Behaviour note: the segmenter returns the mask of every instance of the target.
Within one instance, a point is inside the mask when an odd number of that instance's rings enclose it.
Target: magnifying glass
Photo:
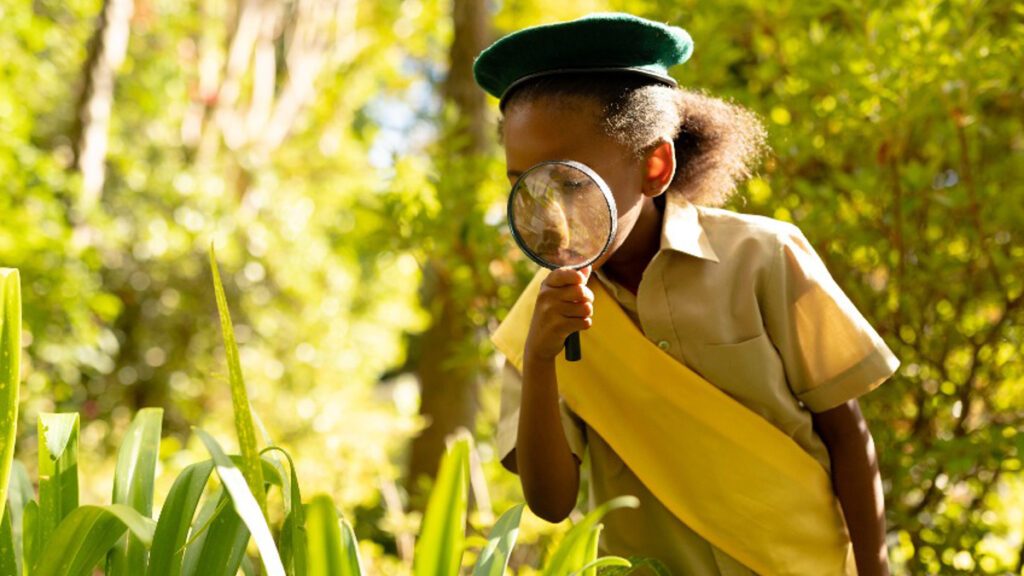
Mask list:
[[[565,268],[580,269],[592,264],[606,252],[615,236],[617,216],[614,200],[607,184],[589,166],[573,161],[551,161],[538,164],[525,171],[513,185],[508,202],[508,221],[511,232],[518,245],[531,260],[549,269]],[[566,360],[576,361],[582,358],[578,332],[574,332],[565,339]]]

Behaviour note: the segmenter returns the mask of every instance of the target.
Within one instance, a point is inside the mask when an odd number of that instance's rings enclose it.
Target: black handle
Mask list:
[[[573,332],[565,339],[565,356],[567,361],[579,361],[581,358],[581,352],[579,332]]]

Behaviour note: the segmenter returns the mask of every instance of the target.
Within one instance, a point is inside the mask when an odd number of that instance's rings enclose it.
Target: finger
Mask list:
[[[559,300],[565,302],[594,302],[594,294],[589,288],[584,285],[571,285],[558,288],[554,288],[550,289],[553,295]]]
[[[564,326],[568,333],[583,331],[587,330],[592,326],[593,320],[590,316],[583,318],[567,318]]]
[[[551,272],[545,280],[544,283],[551,287],[558,287],[583,284],[586,280],[585,276],[579,271],[567,268],[560,268]]]
[[[576,302],[572,303],[564,303],[557,309],[560,315],[567,318],[586,318],[592,316],[593,312],[593,305],[588,302]]]

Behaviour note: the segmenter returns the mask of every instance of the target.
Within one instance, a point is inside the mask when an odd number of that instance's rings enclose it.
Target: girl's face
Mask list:
[[[597,104],[578,98],[566,99],[556,103],[553,98],[543,98],[528,102],[512,102],[506,110],[503,131],[509,182],[513,184],[521,174],[538,163],[556,160],[574,160],[589,166],[608,184],[614,198],[618,214],[616,235],[608,250],[593,266],[597,268],[607,261],[626,240],[636,224],[645,201],[651,202],[642,192],[643,164],[623,146],[604,133],[598,124],[599,110]]]

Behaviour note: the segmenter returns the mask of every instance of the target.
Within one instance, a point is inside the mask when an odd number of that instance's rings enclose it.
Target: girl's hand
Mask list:
[[[591,271],[589,266],[581,270],[563,268],[552,271],[542,284],[537,297],[530,329],[525,346],[525,357],[542,360],[554,360],[563,349],[565,339],[573,332],[585,330],[591,326],[592,320],[594,294],[586,285]]]

